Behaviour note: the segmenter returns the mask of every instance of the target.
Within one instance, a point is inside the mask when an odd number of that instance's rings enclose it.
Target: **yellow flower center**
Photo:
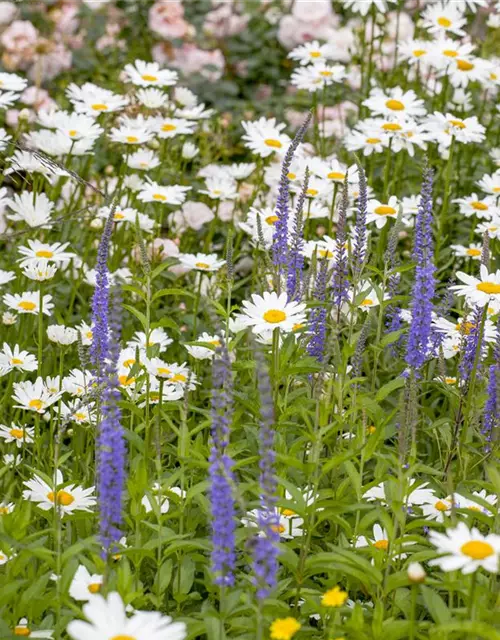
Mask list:
[[[301,329],[305,326],[303,323],[297,323],[293,325],[292,329],[293,331],[297,331]]]
[[[317,58],[321,57],[321,52],[317,51],[312,51],[308,54],[313,58]]]
[[[272,139],[265,139],[264,142],[266,145],[272,148],[278,148],[278,149],[282,147],[282,143],[279,140],[270,138]]]
[[[457,60],[456,61],[456,65],[458,69],[458,70],[465,71],[470,71],[470,70],[474,69],[475,65],[472,63],[468,61],[460,59],[459,59]]]
[[[492,191],[495,193],[500,193],[500,187],[494,187],[493,186]]]
[[[318,251],[319,256],[321,257],[330,259],[333,258],[333,252],[331,252],[331,251],[324,249]]]
[[[39,410],[42,408],[43,404],[42,400],[38,399],[34,399],[30,401],[28,406],[33,409]]]
[[[445,384],[452,385],[456,383],[456,377],[445,377],[444,380]]]
[[[331,172],[327,174],[327,178],[333,180],[337,180],[341,181],[345,179],[345,174],[340,172]]]
[[[372,306],[374,302],[372,299],[368,298],[365,298],[360,304],[360,306]]]
[[[480,540],[472,540],[462,545],[460,549],[463,554],[473,559],[477,560],[481,560],[487,558],[495,553],[494,549],[491,544]]]
[[[88,331],[87,333],[86,331],[86,336],[88,339],[92,339],[93,335],[92,331]]]
[[[311,196],[314,197],[318,195],[318,190],[312,188],[308,188],[306,193]]]
[[[108,106],[102,103],[99,103],[91,105],[91,108],[96,111],[104,111],[108,109]]]
[[[464,122],[460,120],[454,119],[448,121],[453,126],[457,128],[462,129],[466,128],[466,126]]]
[[[29,637],[31,633],[31,631],[27,626],[23,625],[19,625],[14,628],[14,635],[18,636]]]
[[[49,250],[40,250],[35,253],[36,257],[40,258],[44,258],[49,259],[53,257],[53,252]]]
[[[171,380],[175,382],[186,382],[187,378],[182,374],[179,373],[172,376]]]
[[[78,421],[82,421],[86,419],[86,414],[85,414],[81,412],[78,412],[73,415],[73,417]]]
[[[389,99],[391,100],[386,101],[386,107],[390,109],[391,110],[397,111],[401,111],[405,109],[405,105],[401,101],[393,99]]]
[[[219,340],[210,340],[209,339],[208,344],[211,344],[215,346],[220,346],[221,344]]]
[[[328,70],[324,70],[319,72],[321,76],[325,77],[329,77],[332,76],[333,72]]]
[[[263,319],[267,322],[273,324],[279,323],[285,320],[287,316],[285,312],[281,310],[276,310],[272,309],[264,312]]]
[[[9,513],[9,511],[8,507],[2,506],[0,506],[0,515],[5,515]]]
[[[22,429],[16,428],[12,428],[9,432],[11,436],[12,436],[18,439],[22,439],[24,435],[24,431]]]
[[[123,366],[129,368],[134,364],[136,363],[136,360],[131,358],[132,359],[127,359],[127,360],[123,362]]]
[[[160,375],[165,376],[170,374],[171,373],[170,369],[163,367],[159,367],[157,370],[157,374]]]
[[[167,132],[173,131],[176,130],[177,126],[173,124],[169,123],[165,123],[161,128],[162,131]]]
[[[195,266],[200,269],[207,269],[211,266],[207,263],[202,262],[199,262],[195,263]]]
[[[378,549],[386,551],[388,549],[389,545],[389,541],[384,539],[383,540],[379,540],[375,542],[374,542],[373,546]]]
[[[58,490],[55,495],[54,492],[49,492],[47,495],[48,500],[53,503],[55,502],[60,505],[64,506],[68,506],[72,504],[75,500],[73,496],[69,493],[63,490]]]
[[[374,213],[381,216],[392,215],[396,214],[396,210],[392,207],[387,205],[380,205],[374,209]]]
[[[481,254],[481,250],[479,249],[474,248],[470,248],[466,250],[466,254],[469,256],[474,257],[480,256]]]
[[[375,426],[373,425],[372,425],[367,428],[367,430],[368,434],[372,435],[377,432],[375,431],[377,430]]]
[[[382,141],[378,138],[367,138],[366,141],[367,144],[376,144],[381,142]]]
[[[478,201],[473,201],[469,203],[471,207],[476,210],[483,211],[488,210],[488,205],[482,202]]]
[[[136,640],[136,637],[135,637],[128,635],[124,635],[120,634],[120,635],[113,636],[110,640]]]
[[[158,79],[157,76],[145,74],[140,77],[145,81],[150,82],[157,82]]]
[[[386,130],[387,131],[400,131],[402,128],[402,126],[396,123],[386,123],[382,125],[382,129]]]
[[[414,57],[421,57],[421,56],[426,54],[428,52],[425,50],[421,49],[417,49],[412,51],[412,53]]]
[[[449,28],[452,24],[452,22],[447,18],[443,16],[441,18],[440,16],[437,20],[438,25],[445,28]]]
[[[99,583],[92,583],[88,585],[88,591],[93,594],[95,594],[99,592],[101,588],[102,585]]]
[[[285,528],[283,525],[279,524],[280,525],[275,525],[271,526],[271,528],[273,531],[281,534],[281,533],[285,532]]]
[[[136,143],[138,142],[138,138],[135,136],[127,136],[126,139],[127,142],[130,143]]]
[[[500,284],[489,282],[482,282],[476,285],[476,289],[482,292],[487,294],[492,295],[500,294]]]
[[[158,194],[153,194],[153,199],[159,201],[166,201],[167,199],[167,197],[165,195],[156,193]]]
[[[124,214],[120,212],[116,212],[114,215],[114,220],[121,220],[125,218],[125,216]]]
[[[23,364],[23,360],[17,358],[13,358],[10,360],[10,364],[14,366],[15,365],[19,365]]]
[[[295,173],[291,172],[290,171],[287,175],[287,178],[291,180],[297,179],[295,178],[297,177]]]
[[[269,225],[275,225],[273,224],[279,220],[278,216],[274,215],[272,215],[265,218],[265,222]]]
[[[459,53],[455,50],[448,50],[448,49],[442,51],[442,54],[447,57],[451,57],[453,58],[457,56],[458,54]]]
[[[281,511],[282,515],[286,516],[287,517],[291,517],[297,515],[293,510],[284,508]]]
[[[437,511],[443,512],[447,511],[451,508],[450,505],[440,500],[436,502],[434,506]]]
[[[122,375],[117,379],[119,379],[119,383],[123,386],[128,386],[134,383],[135,382],[135,378],[130,378],[126,375]]]

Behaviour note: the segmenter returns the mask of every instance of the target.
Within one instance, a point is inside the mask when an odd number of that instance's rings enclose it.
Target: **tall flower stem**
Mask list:
[[[41,376],[42,372],[43,343],[43,287],[42,282],[40,282],[39,289],[39,302],[38,325],[38,376]]]
[[[446,233],[448,208],[449,204],[451,180],[454,155],[455,141],[455,136],[452,136],[451,142],[449,150],[449,155],[446,167],[445,184],[443,198],[443,202],[438,222],[438,240],[436,248],[436,264],[438,261],[440,246],[444,239]]]

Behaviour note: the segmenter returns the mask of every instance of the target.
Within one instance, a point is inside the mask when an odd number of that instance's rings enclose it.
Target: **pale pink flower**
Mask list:
[[[203,27],[204,31],[216,38],[221,39],[236,35],[244,31],[247,26],[249,20],[249,16],[239,15],[233,11],[234,6],[230,3],[220,4],[215,10],[206,13],[205,20]]]
[[[180,0],[169,0],[169,2],[164,2],[160,1],[155,3],[150,9],[149,14],[149,28],[155,33],[166,39],[173,38],[181,38],[185,36],[190,25],[184,19],[184,9]]]
[[[28,49],[32,49],[37,41],[38,34],[37,30],[30,21],[24,21],[16,20],[4,31],[0,39],[1,45],[10,53],[21,54]]]
[[[18,12],[18,8],[13,2],[3,1],[0,4],[0,25],[5,25],[10,23],[16,16]]]
[[[225,60],[222,52],[218,49],[207,51],[199,48],[195,45],[190,43],[185,43],[179,48],[167,51],[165,47],[161,44],[154,46],[152,52],[153,59],[160,64],[168,63],[170,66],[178,69],[188,76],[194,73],[199,73],[212,82],[217,80],[222,76],[225,64]],[[215,70],[211,68],[206,67],[215,67]]]

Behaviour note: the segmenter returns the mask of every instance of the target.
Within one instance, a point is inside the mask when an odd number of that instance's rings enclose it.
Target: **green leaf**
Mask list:
[[[175,288],[166,288],[158,291],[154,294],[152,298],[152,303],[160,298],[168,296],[183,296],[193,298],[197,297],[193,293],[187,290]]]
[[[426,607],[436,623],[441,624],[448,623],[452,618],[451,614],[446,604],[441,596],[436,591],[429,587],[422,584],[420,587]]]

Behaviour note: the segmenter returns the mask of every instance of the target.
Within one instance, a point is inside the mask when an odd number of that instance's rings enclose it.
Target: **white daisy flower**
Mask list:
[[[304,536],[303,525],[304,523],[303,518],[285,515],[277,508],[274,517],[276,524],[272,526],[273,530],[284,540],[300,537]],[[254,528],[258,527],[259,521],[259,509],[253,509],[241,518],[241,522],[244,526]],[[264,535],[263,532],[259,532],[259,535]]]
[[[196,342],[199,343],[206,343],[212,345],[213,349],[199,345],[184,345],[189,354],[194,358],[198,360],[211,359],[215,356],[215,348],[221,346],[220,337],[216,335],[210,335],[205,332],[197,337]]]
[[[243,310],[241,316],[241,320],[246,322],[247,326],[252,326],[254,334],[277,329],[286,332],[293,331],[297,325],[303,325],[306,321],[305,304],[292,301],[288,302],[287,293],[282,293],[279,295],[274,292],[264,292],[263,296],[256,294],[252,294],[252,302],[247,301],[243,301]]]
[[[148,86],[172,86],[176,84],[178,77],[178,72],[167,69],[160,69],[160,65],[156,62],[146,62],[141,60],[137,60],[132,64],[127,64],[124,70],[128,80],[135,85],[143,87]]]
[[[380,229],[384,227],[389,217],[390,218],[396,219],[399,212],[399,204],[396,196],[390,196],[390,197],[387,203],[383,203],[375,199],[368,200],[367,206],[368,214],[366,218],[366,223],[375,222],[377,228]]]
[[[486,193],[497,197],[500,196],[500,172],[498,171],[494,173],[489,175],[484,175],[477,183],[481,190]]]
[[[155,506],[160,509],[160,513],[166,513],[169,511],[170,503],[167,497],[162,496],[162,488],[158,483],[154,483],[150,492],[155,502]],[[142,498],[141,503],[147,513],[153,512],[153,507],[149,496],[146,495]]]
[[[289,52],[287,57],[298,62],[303,66],[320,62],[325,62],[329,59],[330,46],[327,44],[321,44],[316,40],[307,42],[296,47],[290,52]]]
[[[34,261],[38,261],[42,259],[59,264],[63,266],[76,256],[74,253],[65,251],[69,244],[68,242],[63,244],[58,242],[51,244],[45,243],[35,240],[30,239],[28,242],[29,247],[19,247],[17,252],[26,257],[17,260],[22,268]]]
[[[92,83],[86,83],[80,87],[72,82],[66,90],[66,95],[74,107],[77,112],[87,114],[96,117],[103,113],[107,113],[121,110],[128,105],[128,98],[114,93],[106,89],[100,87]]]
[[[23,274],[31,280],[41,282],[52,279],[58,271],[58,265],[50,262],[46,259],[41,259],[39,260],[32,260],[22,268]]]
[[[50,325],[47,329],[47,335],[49,340],[53,342],[62,346],[66,346],[70,345],[74,343],[78,340],[78,333],[76,329],[62,325]]]
[[[480,142],[485,138],[485,127],[479,123],[476,116],[465,118],[461,118],[449,113],[445,115],[439,112],[434,112],[434,114],[428,116],[424,123],[424,127],[433,137],[433,139],[445,148],[449,147],[453,138],[459,143]]]
[[[139,102],[144,106],[151,109],[156,109],[164,107],[168,105],[168,95],[162,91],[152,88],[138,90],[135,95]]]
[[[34,193],[28,191],[24,191],[20,194],[13,194],[13,198],[8,201],[8,206],[14,213],[8,214],[7,218],[14,221],[21,221],[32,227],[50,228],[52,222],[51,215],[54,208],[54,203],[50,201],[44,193],[40,193],[36,194],[36,199]]]
[[[199,193],[208,195],[211,199],[220,200],[230,200],[238,198],[238,192],[236,183],[233,179],[225,177],[210,177],[205,179],[206,189],[198,191]]]
[[[16,626],[14,627],[13,632],[14,636],[19,636],[33,638],[42,638],[49,639],[53,638],[54,630],[33,630],[28,626],[28,622],[27,618],[21,618]]]
[[[460,36],[466,36],[465,31],[461,28],[466,25],[466,20],[462,12],[457,6],[456,2],[435,2],[427,5],[422,13],[423,26],[431,33],[443,34],[450,33]]]
[[[500,209],[496,205],[494,196],[486,196],[485,198],[481,198],[474,193],[466,197],[453,199],[453,202],[459,204],[460,209],[460,213],[468,217],[474,215],[481,219],[490,219],[494,216],[500,216]]]
[[[55,129],[67,136],[70,140],[75,141],[81,139],[97,139],[103,132],[103,128],[95,122],[95,118],[79,113],[70,113],[66,111],[47,111],[41,110],[38,114],[38,122],[43,126],[50,129]]]
[[[196,123],[190,121],[182,118],[159,117],[152,120],[151,125],[154,131],[160,139],[169,139],[181,135],[191,135],[196,127]]]
[[[174,623],[171,618],[156,612],[135,611],[131,617],[127,617],[126,608],[119,594],[112,591],[105,600],[102,596],[97,595],[84,605],[83,610],[85,616],[88,621],[76,620],[70,622],[67,627],[67,633],[74,640],[107,640],[111,638],[125,638],[133,640],[184,640],[187,634],[185,623],[181,622]]]
[[[242,138],[246,147],[263,158],[268,157],[275,152],[281,155],[285,152],[290,142],[290,138],[282,132],[286,125],[282,123],[278,125],[275,118],[267,119],[262,117],[257,121],[243,121],[242,126],[245,132]]]
[[[54,392],[49,389],[42,378],[38,377],[34,383],[30,381],[26,381],[14,383],[13,388],[13,398],[18,404],[13,406],[17,408],[34,411],[41,414],[45,413],[47,408],[59,400],[61,394],[58,391]]]
[[[465,284],[461,285],[455,285],[451,287],[451,290],[456,292],[460,296],[465,296],[468,303],[474,306],[484,306],[493,302],[500,304],[500,270],[489,273],[486,265],[481,265],[480,270],[480,279],[460,271],[456,273],[457,278]]]
[[[12,370],[33,371],[37,369],[38,363],[37,358],[25,350],[21,350],[19,345],[16,343],[12,349],[7,343],[4,343],[1,351],[0,352],[0,370],[6,373]]]
[[[34,440],[34,427],[21,427],[12,423],[10,428],[4,425],[0,425],[0,436],[5,442],[10,443],[15,442],[18,448],[21,448],[25,444],[31,444]]]
[[[426,112],[423,99],[419,99],[413,90],[404,91],[399,87],[395,87],[386,91],[379,88],[373,89],[370,93],[370,97],[363,102],[363,105],[368,107],[372,113],[386,116],[390,116],[399,119],[403,118],[423,116]]]
[[[127,164],[130,168],[144,171],[154,169],[160,165],[159,157],[152,150],[146,149],[142,149],[134,152],[126,157]]]
[[[0,90],[5,91],[22,92],[28,86],[28,81],[24,78],[15,74],[10,73],[0,72]]]
[[[433,497],[430,501],[422,504],[421,507],[423,515],[427,520],[434,520],[440,523],[444,523],[445,516],[449,516],[452,511],[453,503],[447,498],[440,499]]]
[[[192,188],[178,185],[163,186],[147,178],[145,182],[142,183],[142,190],[138,193],[137,198],[143,202],[158,202],[162,204],[177,205],[183,204],[186,198],[186,193]]]
[[[374,153],[382,153],[389,143],[390,139],[388,135],[376,130],[369,132],[353,129],[347,133],[344,141],[347,150],[352,151],[362,151],[364,156],[368,156]]]
[[[40,293],[27,291],[20,294],[6,294],[2,297],[5,305],[20,314],[38,314],[40,310]],[[54,306],[51,295],[44,295],[42,301],[43,313],[50,316]]]
[[[28,488],[23,493],[23,498],[36,503],[38,507],[45,511],[53,509],[55,504],[60,511],[62,516],[73,513],[75,511],[91,511],[91,507],[95,506],[97,500],[93,497],[94,487],[86,489],[76,485],[64,483],[63,476],[59,469],[55,476],[54,483],[52,487],[39,477],[35,475],[34,478],[23,483]]]
[[[16,506],[14,502],[9,503],[5,501],[1,501],[3,502],[0,502],[0,516],[5,515],[12,513]]]
[[[197,254],[180,254],[176,257],[180,260],[181,265],[189,269],[192,269],[209,272],[214,272],[219,270],[227,262],[224,260],[220,260],[216,254],[209,254],[199,253]]]
[[[71,583],[69,587],[69,595],[74,599],[80,601],[90,601],[92,597],[99,593],[101,589],[103,581],[103,576],[98,574],[90,574],[87,568],[83,565],[79,565],[74,575]]]
[[[333,65],[329,65],[322,63],[318,63],[305,67],[300,67],[293,72],[291,78],[291,84],[299,89],[306,90],[310,92],[321,90],[325,87],[329,86],[335,82],[342,82],[346,75],[344,66],[339,64]]]
[[[439,566],[441,570],[446,572],[459,570],[464,574],[470,574],[481,568],[494,574],[499,570],[500,536],[493,534],[482,535],[476,527],[469,530],[465,523],[461,522],[455,527],[447,529],[445,535],[435,531],[429,531],[429,541],[436,547],[436,551],[445,556],[429,561],[430,566]]]
[[[134,337],[126,344],[134,349],[138,347],[140,350],[145,352],[148,347],[157,348],[159,353],[164,352],[173,341],[168,335],[163,328],[161,327],[150,330],[148,338],[144,332],[135,332]]]
[[[386,13],[388,11],[388,7],[387,2],[394,3],[398,0],[341,0],[343,5],[347,8],[349,8],[356,13],[358,13],[366,17],[373,7],[377,10],[382,13]]]
[[[417,39],[413,39],[399,43],[399,53],[402,59],[406,60],[410,65],[414,65],[418,64],[421,65],[429,62],[432,50],[433,42]]]
[[[175,116],[189,120],[195,120],[195,121],[207,119],[211,117],[215,112],[213,109],[207,109],[205,104],[201,103],[190,107],[176,108],[174,112]]]
[[[474,260],[480,260],[482,252],[482,245],[477,243],[473,243],[468,246],[458,245],[449,245],[456,257],[463,258],[470,258]]]

